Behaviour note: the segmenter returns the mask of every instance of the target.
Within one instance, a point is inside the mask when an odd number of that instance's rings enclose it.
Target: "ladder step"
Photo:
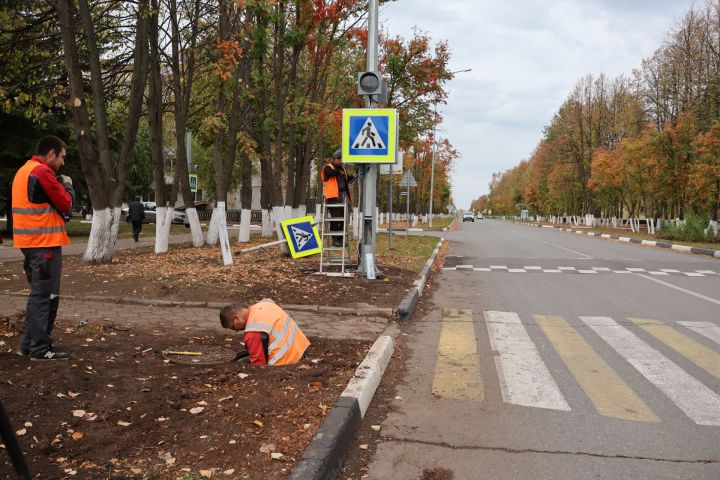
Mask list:
[[[343,231],[327,231],[322,233],[324,237],[329,236],[337,236],[342,237],[346,236],[345,232]]]
[[[330,251],[343,251],[347,248],[345,247],[338,247],[332,246],[328,246],[323,248],[325,249],[323,250]]]
[[[329,218],[331,217],[323,219],[326,222],[333,222],[344,223],[347,221],[343,218]]]

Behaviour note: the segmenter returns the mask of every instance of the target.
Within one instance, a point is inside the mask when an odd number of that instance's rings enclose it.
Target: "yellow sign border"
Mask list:
[[[342,114],[342,155],[344,163],[395,163],[396,159],[397,109],[382,109],[354,108],[352,109],[343,109]],[[363,155],[351,155],[350,152],[350,118],[359,116],[384,116],[388,118],[388,152],[385,156]]]
[[[322,240],[318,232],[317,227],[313,225],[312,228],[318,247],[314,249],[301,252],[296,252],[288,228],[289,226],[301,223],[305,223],[309,222],[311,225],[316,222],[312,216],[305,216],[296,218],[284,220],[280,222],[289,250],[293,259],[300,258],[321,253],[322,249]]]

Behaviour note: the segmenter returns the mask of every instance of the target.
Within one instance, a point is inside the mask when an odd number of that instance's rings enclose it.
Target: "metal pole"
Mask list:
[[[363,239],[360,262],[358,273],[370,279],[376,279],[377,271],[375,257],[376,243],[375,226],[376,218],[375,214],[377,201],[377,185],[378,169],[377,165],[369,164],[364,178],[363,213]],[[379,11],[379,0],[369,0],[367,59],[367,71],[376,71],[378,64],[378,33]],[[378,102],[369,95],[366,100],[366,108],[373,108]]]
[[[429,203],[429,220],[428,228],[432,228],[433,210],[433,202],[434,180],[434,170],[437,147],[436,131],[437,133],[437,124],[435,124],[433,132],[433,148],[431,164],[430,196]],[[437,111],[437,105],[435,108],[435,114]]]
[[[410,189],[409,182],[407,183],[406,196],[406,206],[407,224],[406,235],[409,235],[410,223],[410,218],[409,214],[410,208],[410,197],[409,193]]]
[[[391,248],[392,242],[392,226],[393,204],[393,166],[392,163],[389,167],[390,176],[389,174],[389,199],[388,203],[389,207],[388,218],[388,250],[392,249]]]

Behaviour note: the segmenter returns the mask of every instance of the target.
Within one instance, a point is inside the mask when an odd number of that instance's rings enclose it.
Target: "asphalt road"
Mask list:
[[[382,428],[382,440],[369,467],[368,478],[425,479],[720,479],[720,260],[490,220],[462,224],[448,236],[452,243],[424,315],[415,317],[407,333],[408,356],[405,375]]]

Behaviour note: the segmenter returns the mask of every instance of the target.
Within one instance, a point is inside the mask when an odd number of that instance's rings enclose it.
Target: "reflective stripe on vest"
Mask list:
[[[289,338],[287,340],[282,348],[272,353],[268,363],[272,365],[276,364],[279,359],[285,354],[294,343],[296,334],[298,330],[297,324],[293,323]],[[270,347],[268,351],[272,351]]]
[[[19,169],[14,178],[12,188],[13,238],[15,248],[38,248],[62,246],[71,243],[66,231],[64,218],[49,202],[35,203],[30,200],[28,189],[30,176],[33,170],[42,163],[33,158],[29,160]]]

